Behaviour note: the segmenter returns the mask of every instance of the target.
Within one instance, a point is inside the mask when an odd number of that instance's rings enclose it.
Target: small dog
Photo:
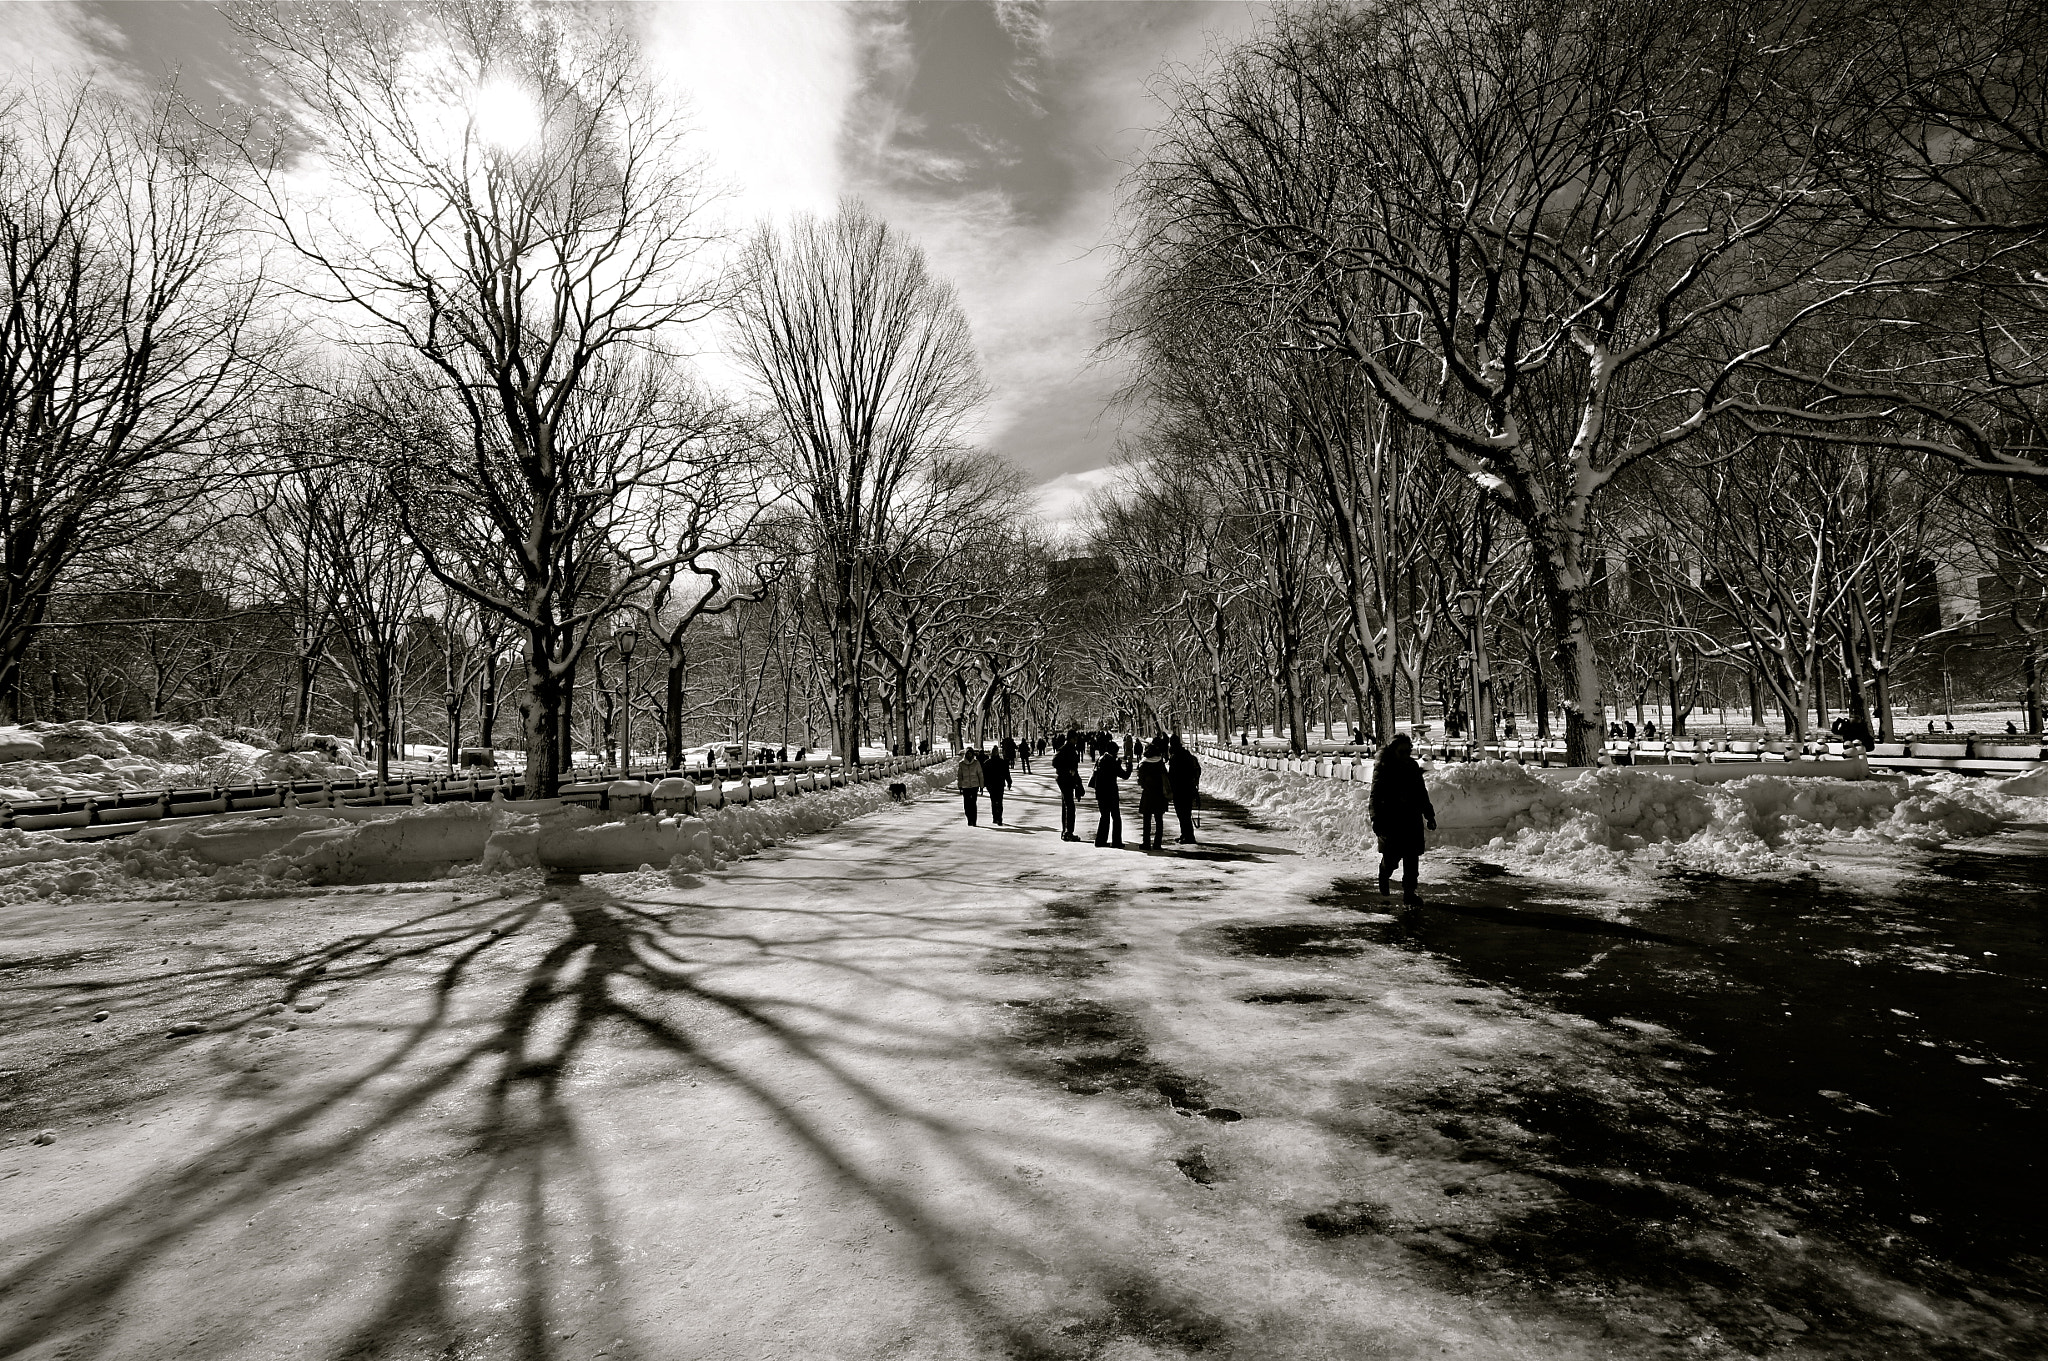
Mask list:
[[[892,801],[906,803],[910,800],[906,782],[895,782],[888,785],[887,792]]]

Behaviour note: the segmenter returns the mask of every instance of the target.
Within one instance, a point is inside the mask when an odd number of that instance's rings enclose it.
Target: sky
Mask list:
[[[756,1],[635,5],[646,60],[667,86],[684,94],[733,228],[801,211],[829,213],[842,195],[857,194],[925,248],[934,267],[959,288],[992,393],[976,437],[1024,471],[1049,522],[1068,522],[1087,492],[1110,478],[1121,426],[1112,402],[1120,373],[1099,351],[1106,279],[1114,261],[1116,186],[1160,114],[1148,86],[1169,65],[1197,65],[1210,45],[1253,28],[1260,6],[1240,0],[1066,0],[1054,3],[916,0],[906,4]],[[229,101],[261,97],[233,53],[234,34],[214,5],[173,0],[0,2],[0,70],[90,70],[139,88],[174,72],[189,94],[211,90]]]

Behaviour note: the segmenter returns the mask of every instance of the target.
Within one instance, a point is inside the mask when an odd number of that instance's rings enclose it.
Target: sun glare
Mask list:
[[[530,93],[511,81],[496,79],[485,82],[477,89],[472,107],[476,135],[486,143],[511,152],[522,149],[537,139],[541,130],[540,112]]]

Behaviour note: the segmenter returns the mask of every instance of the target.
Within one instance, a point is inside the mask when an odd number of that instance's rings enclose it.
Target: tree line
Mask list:
[[[1482,719],[1504,674],[1542,729],[1558,723],[1573,762],[1593,760],[1615,703],[1654,688],[1678,715],[1731,687],[1799,729],[1832,706],[1890,737],[1897,686],[1943,646],[1939,599],[1991,578],[2016,642],[2038,732],[2039,525],[2048,461],[2041,396],[2048,369],[2048,35],[2038,6],[2002,3],[1557,3],[1553,0],[1373,0],[1275,8],[1252,35],[1160,80],[1163,117],[1126,181],[1113,346],[1134,365],[1127,478],[1097,513],[1095,548],[1133,583],[1100,651],[1167,660],[1174,678],[1150,698],[1222,731],[1268,719],[1303,739],[1312,695],[1345,694],[1364,728],[1384,737],[1435,688],[1448,711],[1474,689]]]
[[[263,109],[219,112],[168,91],[146,105],[91,85],[21,84],[0,107],[0,717],[217,715],[293,733],[347,722],[387,766],[401,728],[441,745],[521,745],[529,789],[552,793],[577,746],[612,753],[630,712],[673,766],[690,738],[811,744],[856,757],[864,741],[904,747],[1017,702],[1015,585],[1048,553],[1020,517],[1018,477],[964,438],[983,386],[959,302],[913,242],[853,200],[829,217],[727,234],[683,111],[648,78],[626,13],[472,0],[426,7],[241,5],[230,16],[273,97]],[[752,382],[737,396],[704,383],[688,356],[722,345]]]

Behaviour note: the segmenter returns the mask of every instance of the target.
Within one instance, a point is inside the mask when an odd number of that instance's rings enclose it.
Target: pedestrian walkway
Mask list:
[[[1508,1123],[1458,1125],[1459,1092],[1599,1065],[1607,1043],[1390,944],[1389,919],[1271,831],[1211,821],[1198,857],[1062,843],[1053,780],[1019,776],[1002,827],[965,827],[956,794],[942,790],[677,886],[656,874],[473,881],[456,892],[337,893],[263,903],[108,909],[99,922],[0,919],[47,954],[102,931],[85,962],[35,976],[35,1003],[0,1016],[0,1067],[41,1069],[31,1102],[61,1142],[0,1158],[1,1353],[106,1357],[519,1356],[577,1358],[1439,1357],[1649,1356],[1695,1306],[1651,1280],[1626,1308],[1512,1277],[1517,1224],[1556,1211],[1562,1192],[1531,1169],[1569,1154]],[[50,1012],[77,992],[140,1022],[85,1027]],[[202,1015],[205,1034],[165,1039],[165,1017]]]

